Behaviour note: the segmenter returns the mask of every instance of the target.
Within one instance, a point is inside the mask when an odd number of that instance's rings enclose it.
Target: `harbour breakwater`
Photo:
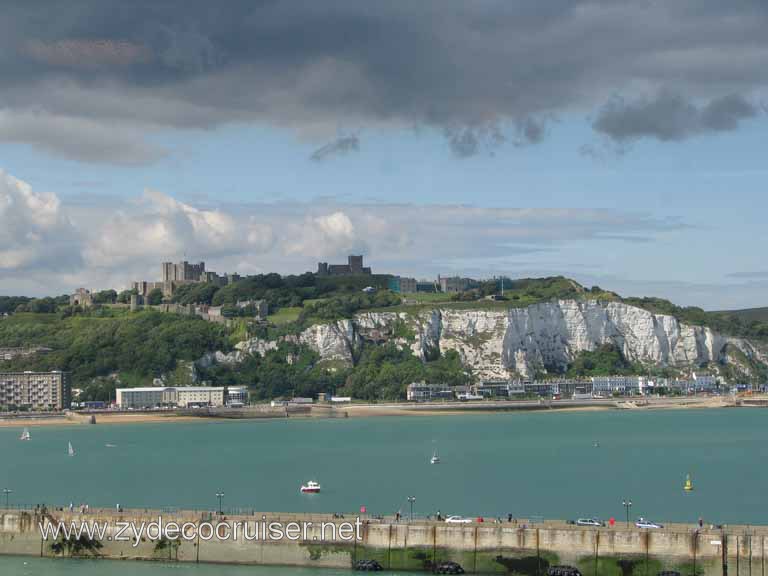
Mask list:
[[[343,537],[340,527],[343,522],[352,527],[356,518],[325,515],[258,513],[235,515],[177,511],[164,513],[142,510],[104,511],[67,511],[12,510],[0,513],[0,554],[52,557],[82,556],[117,559],[345,568],[351,568],[360,560],[376,560],[385,570],[430,571],[441,562],[452,561],[461,565],[468,574],[512,573],[527,576],[543,576],[554,565],[574,566],[585,576],[654,576],[664,571],[675,571],[684,576],[765,576],[765,556],[768,527],[731,526],[723,528],[671,525],[656,529],[640,529],[622,524],[611,527],[581,527],[553,521],[532,523],[525,520],[455,524],[431,521],[399,522],[389,519],[361,517],[358,537]],[[296,539],[248,540],[242,531],[238,538],[206,538],[202,525],[221,522],[249,524],[252,536],[262,522],[309,524]],[[124,523],[156,522],[161,515],[163,521],[202,529],[193,540],[143,537],[118,540],[117,531]],[[104,523],[108,528],[96,545],[86,539],[43,539],[40,525],[60,523]],[[333,531],[323,529],[323,522],[336,525]]]

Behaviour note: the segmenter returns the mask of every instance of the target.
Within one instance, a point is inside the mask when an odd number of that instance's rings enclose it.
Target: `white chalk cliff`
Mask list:
[[[296,335],[284,339],[307,345],[317,352],[321,358],[351,364],[364,341],[381,342],[391,341],[402,347],[408,347],[422,359],[430,358],[438,351],[456,350],[464,362],[481,378],[507,378],[514,375],[529,376],[540,369],[563,370],[580,352],[594,350],[605,344],[614,344],[631,361],[683,369],[712,363],[732,361],[732,350],[752,361],[768,363],[768,357],[747,340],[720,335],[709,328],[682,324],[672,316],[655,314],[643,309],[618,302],[601,302],[585,300],[562,300],[533,305],[526,308],[492,309],[463,309],[447,308],[415,313],[369,312],[358,314],[352,319],[315,325]],[[238,344],[236,354],[261,353],[276,346],[275,342],[253,339]]]

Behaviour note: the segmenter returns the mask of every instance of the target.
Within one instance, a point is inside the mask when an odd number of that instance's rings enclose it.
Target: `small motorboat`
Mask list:
[[[302,485],[300,489],[300,493],[319,493],[321,489],[320,483],[313,481],[308,481],[307,483]]]
[[[694,489],[690,475],[691,474],[687,474],[684,486],[684,491],[687,492],[692,492]]]
[[[28,428],[24,428],[24,429],[19,439],[22,440],[30,440],[31,438],[31,436]]]

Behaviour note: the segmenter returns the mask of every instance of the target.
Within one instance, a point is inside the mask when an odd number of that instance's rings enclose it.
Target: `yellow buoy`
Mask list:
[[[690,475],[689,473],[686,477],[686,480],[684,485],[684,489],[686,492],[690,492],[694,490]]]

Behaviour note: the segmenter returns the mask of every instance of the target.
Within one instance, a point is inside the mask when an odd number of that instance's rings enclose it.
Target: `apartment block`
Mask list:
[[[27,372],[8,372],[0,373],[0,406],[6,407],[23,408],[34,410],[56,410],[69,409],[71,402],[71,378],[69,373],[60,371],[44,372]]]

